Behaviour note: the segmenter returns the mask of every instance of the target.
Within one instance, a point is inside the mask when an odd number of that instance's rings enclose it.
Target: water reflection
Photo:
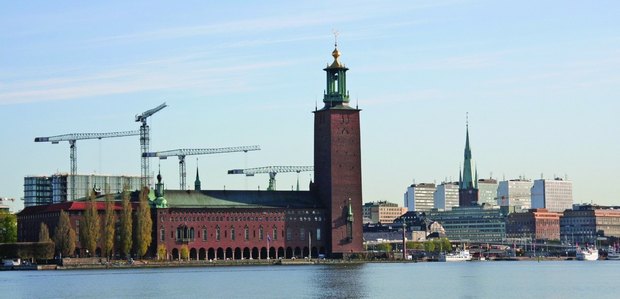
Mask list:
[[[330,265],[323,267],[319,270],[314,272],[312,281],[313,285],[311,288],[317,292],[311,297],[318,298],[362,298],[366,297],[368,293],[366,281],[366,276],[370,273],[365,270],[366,264],[348,264],[346,265]]]

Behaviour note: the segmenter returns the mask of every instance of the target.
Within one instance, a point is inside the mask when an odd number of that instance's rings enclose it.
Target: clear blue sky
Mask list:
[[[198,162],[207,189],[267,188],[267,175],[247,178],[225,174],[227,169],[273,165],[313,165],[313,113],[316,100],[320,103],[325,85],[324,66],[331,61],[334,28],[338,30],[341,59],[349,68],[348,85],[353,103],[358,102],[362,112],[363,201],[386,200],[402,204],[402,195],[409,183],[456,180],[463,159],[465,112],[469,112],[473,155],[481,177],[533,178],[567,175],[574,183],[575,201],[620,205],[620,136],[620,1],[360,1],[226,1],[210,5],[210,1],[18,1],[4,2],[0,11],[0,139],[0,197],[23,197],[23,176],[69,172],[69,144],[35,144],[32,138],[66,133],[135,130],[134,115],[167,101],[169,107],[151,118],[151,149],[200,148],[259,144],[261,152],[204,156]],[[78,173],[140,174],[138,137],[78,142]],[[168,187],[178,188],[177,159],[162,160],[161,170]],[[295,184],[296,174],[279,174],[278,187],[286,190]],[[188,182],[192,183],[197,160],[188,157]],[[308,184],[310,173],[301,173],[302,187]]]

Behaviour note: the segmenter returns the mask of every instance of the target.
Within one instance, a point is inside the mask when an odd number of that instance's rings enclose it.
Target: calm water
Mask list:
[[[259,266],[149,269],[56,271],[0,271],[0,297],[5,298],[533,298],[620,298],[620,262],[606,261],[588,262],[563,261],[559,262],[493,262],[386,264],[287,266]]]

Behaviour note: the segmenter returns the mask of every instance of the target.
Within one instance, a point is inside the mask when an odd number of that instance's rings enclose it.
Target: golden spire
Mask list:
[[[341,54],[337,48],[337,40],[339,33],[338,31],[334,30],[333,32],[335,40],[335,45],[334,43],[335,48],[332,53],[333,58],[334,56],[334,61],[331,65],[330,67],[343,67],[343,65],[339,62],[338,58],[342,55]]]

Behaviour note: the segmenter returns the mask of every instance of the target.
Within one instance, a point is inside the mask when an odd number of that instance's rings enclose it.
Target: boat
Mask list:
[[[583,249],[579,247],[576,248],[576,258],[577,260],[586,261],[594,261],[598,260],[599,256],[597,247],[591,247],[589,246],[584,249]]]
[[[607,260],[620,260],[620,251],[615,247],[611,247],[611,245],[608,251]]]
[[[440,262],[452,262],[469,261],[473,258],[470,254],[469,250],[458,250],[456,251],[458,252],[445,254],[445,253],[440,254],[439,259]]]

